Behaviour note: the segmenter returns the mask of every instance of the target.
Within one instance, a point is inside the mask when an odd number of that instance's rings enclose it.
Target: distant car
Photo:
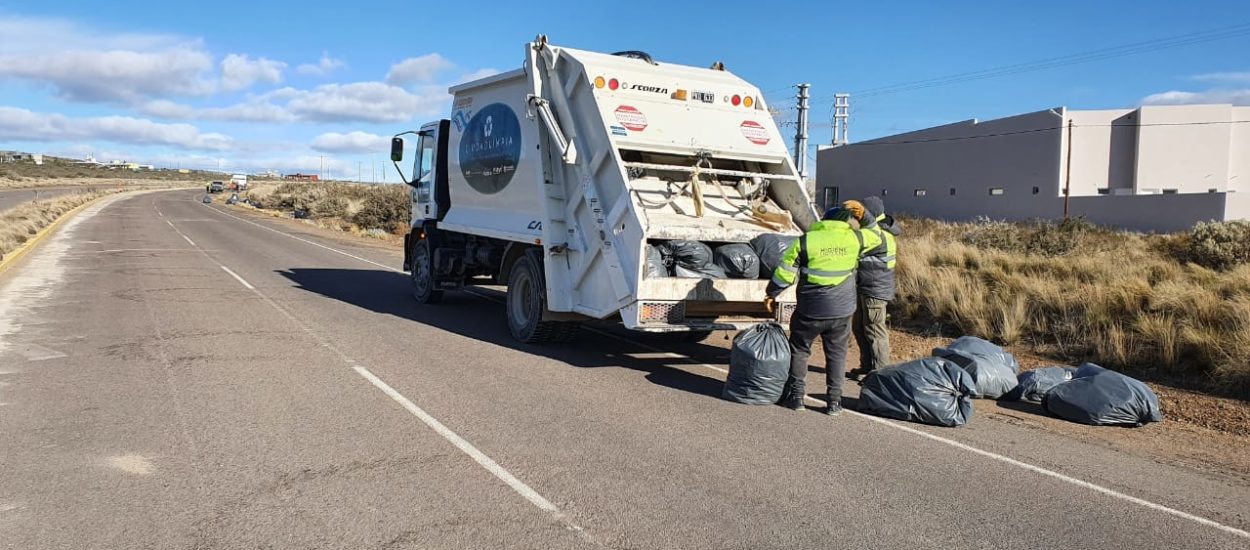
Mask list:
[[[207,189],[208,193],[220,193],[224,191],[224,183],[221,181],[213,181],[209,184]]]
[[[206,195],[202,198],[202,203],[205,204],[209,204],[213,202],[212,196]]]

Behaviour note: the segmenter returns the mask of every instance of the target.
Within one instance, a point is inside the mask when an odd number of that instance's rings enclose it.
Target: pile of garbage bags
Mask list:
[[[933,349],[932,355],[950,360],[966,370],[974,380],[978,398],[997,399],[1010,391],[1018,385],[1017,378],[1019,365],[1014,356],[995,344],[975,336],[962,336],[946,347]]]
[[[720,245],[714,248],[703,242],[691,240],[673,240],[645,245],[645,276],[649,278],[670,276],[694,278],[770,279],[782,256],[797,237],[778,234],[761,234],[749,243],[732,243]]]
[[[972,399],[976,394],[974,381],[967,371],[952,361],[937,357],[930,357],[876,370],[870,373],[862,382],[858,409],[865,413],[895,419],[948,427],[961,426],[968,422],[973,412]]]
[[[767,322],[758,324],[741,332],[734,338],[731,352],[729,373],[721,395],[725,399],[746,404],[772,404],[779,400],[789,373],[790,349],[787,336],[783,327],[777,323]]]
[[[1087,362],[1076,369],[1072,379],[1056,385],[1043,395],[1042,406],[1048,412],[1069,421],[1092,425],[1115,425],[1138,426],[1163,420],[1157,396],[1144,383],[1122,374]]]

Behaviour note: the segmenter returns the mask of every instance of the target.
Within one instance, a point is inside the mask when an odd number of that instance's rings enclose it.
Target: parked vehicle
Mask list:
[[[796,235],[818,219],[759,89],[720,67],[702,68],[659,63],[643,52],[604,54],[552,46],[542,36],[525,46],[525,67],[450,88],[454,97],[451,116],[394,137],[391,156],[397,168],[404,155],[404,135],[416,135],[412,175],[411,231],[405,241],[404,269],[410,271],[415,299],[422,303],[436,303],[444,293],[487,278],[507,285],[507,320],[513,336],[526,343],[569,338],[580,320],[618,318],[629,329],[652,332],[695,331],[743,328],[763,320],[786,321],[793,310],[793,290],[783,295],[773,314],[761,302],[769,273],[758,279],[698,278],[646,275],[647,246],[673,240],[695,240],[711,245],[748,242],[765,232]]]

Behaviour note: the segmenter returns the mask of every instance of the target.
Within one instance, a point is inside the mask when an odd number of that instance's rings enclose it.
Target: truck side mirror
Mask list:
[[[404,141],[402,137],[393,137],[391,143],[391,148],[390,157],[392,161],[397,163],[403,161]]]

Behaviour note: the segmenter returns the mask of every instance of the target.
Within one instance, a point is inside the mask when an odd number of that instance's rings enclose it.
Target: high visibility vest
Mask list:
[[[891,233],[882,229],[878,223],[885,218],[883,214],[876,219],[877,223],[865,230],[875,234],[883,242],[878,247],[868,248],[864,256],[860,261],[860,268],[875,267],[884,264],[887,269],[894,270],[896,266],[897,250],[896,237]]]
[[[792,286],[797,280],[800,273],[804,276],[806,283],[823,286],[835,286],[843,283],[854,274],[863,250],[881,245],[880,237],[853,230],[847,222],[827,220],[814,224],[810,231],[796,241],[787,249],[773,275],[773,282],[782,287]]]

